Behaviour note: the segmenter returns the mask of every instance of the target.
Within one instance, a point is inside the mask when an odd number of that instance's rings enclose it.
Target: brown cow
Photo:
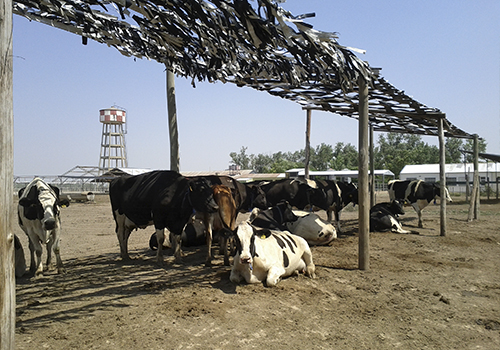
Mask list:
[[[213,185],[213,196],[215,201],[219,207],[218,211],[212,214],[202,213],[206,234],[206,241],[208,248],[208,254],[205,265],[210,267],[212,258],[211,251],[213,232],[220,232],[220,252],[224,254],[224,265],[229,266],[228,233],[234,232],[236,225],[237,210],[235,202],[230,189],[226,186],[222,185]]]

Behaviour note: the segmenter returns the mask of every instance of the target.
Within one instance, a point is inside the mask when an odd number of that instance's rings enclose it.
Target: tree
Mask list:
[[[319,171],[328,170],[331,166],[334,157],[333,153],[333,149],[331,145],[326,144],[322,143],[315,148],[311,148],[310,162],[310,166],[311,170]]]
[[[333,157],[330,167],[335,170],[339,170],[348,169],[353,170],[358,169],[358,153],[355,147],[351,143],[345,144],[343,142],[339,142],[334,146]]]
[[[231,151],[230,156],[234,165],[239,165],[241,169],[251,169],[250,164],[251,166],[251,161],[250,157],[246,154],[247,147],[242,146],[240,152],[241,153],[232,152]]]
[[[474,149],[474,140],[472,139],[467,139],[467,140],[463,146],[463,150],[468,151],[473,153],[466,153],[465,158],[466,156],[466,162],[470,163],[474,162],[474,153],[473,155]],[[478,139],[478,147],[479,153],[483,153],[486,151],[487,143],[484,139]]]
[[[378,139],[378,144],[374,149],[374,157],[375,167],[381,169],[390,169],[394,174],[398,175],[406,164],[433,164],[439,162],[439,149],[435,146],[431,146],[421,140],[421,136],[417,135],[394,133],[388,133],[386,138],[381,134]]]
[[[463,147],[462,146],[462,140],[458,138],[447,138],[446,140],[445,149],[446,147],[445,153],[446,163],[459,163],[461,162],[462,154],[460,151]]]

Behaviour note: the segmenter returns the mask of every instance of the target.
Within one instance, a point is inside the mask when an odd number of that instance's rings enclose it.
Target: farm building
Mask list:
[[[474,167],[473,163],[459,163],[455,164],[445,164],[446,184],[450,192],[455,193],[465,193],[467,183],[472,187],[472,180],[474,171]],[[431,182],[439,181],[439,164],[424,164],[420,165],[406,165],[399,174],[399,179],[404,180],[412,180],[416,179]],[[493,192],[497,192],[498,184],[500,181],[500,163],[479,163],[478,169],[481,188],[483,190],[487,187],[491,188]]]

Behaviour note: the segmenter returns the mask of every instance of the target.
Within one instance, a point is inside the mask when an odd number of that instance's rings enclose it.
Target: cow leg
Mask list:
[[[305,271],[306,276],[310,276],[309,277],[314,279],[316,277],[315,272],[315,266],[312,259],[312,254],[309,248],[305,250],[302,256],[302,260],[303,260],[306,266]]]
[[[412,205],[416,212],[418,217],[418,226],[419,228],[423,228],[423,226],[421,210],[420,206],[418,202],[414,203]]]
[[[205,266],[211,266],[212,256],[212,239],[213,237],[212,232],[214,217],[213,215],[205,213],[203,219],[206,234],[207,254],[206,260],[205,262]]]
[[[182,263],[182,254],[181,247],[182,239],[181,234],[176,234],[172,232],[173,239],[172,239],[174,254],[174,261],[177,263]]]
[[[39,240],[37,239],[33,241],[33,246],[35,254],[36,254],[34,267],[35,273],[35,277],[42,275],[43,275],[42,251],[42,246]],[[30,265],[30,270],[32,269]]]
[[[57,232],[55,230],[52,234],[49,243],[51,246],[53,241],[53,249],[56,260],[56,264],[57,270],[59,274],[65,273],[65,271],[62,260],[60,256],[60,240],[59,235],[58,228],[56,228]],[[47,246],[47,250],[49,253],[50,249],[49,246]],[[47,264],[48,266],[49,262],[48,260]]]
[[[116,210],[115,218],[116,224],[116,232],[120,247],[120,253],[122,260],[126,261],[130,260],[128,252],[128,239],[132,230],[126,226],[126,218],[124,215],[120,215]]]
[[[164,260],[163,257],[163,246],[165,238],[165,229],[156,229],[156,235],[158,246],[156,257],[156,260],[158,264],[162,265]]]
[[[286,273],[285,269],[281,266],[272,266],[268,271],[268,272],[266,280],[266,284],[268,287],[272,287],[277,285],[277,283],[281,280],[281,276],[282,276]]]

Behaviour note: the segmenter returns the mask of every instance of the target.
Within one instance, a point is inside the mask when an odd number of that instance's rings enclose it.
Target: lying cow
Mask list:
[[[275,286],[284,277],[289,276],[298,272],[303,272],[311,278],[315,278],[315,268],[309,246],[303,238],[292,234],[286,231],[279,231],[264,229],[259,229],[251,225],[248,221],[244,221],[237,227],[237,231],[235,236],[236,246],[236,253],[230,276],[230,280],[234,283],[239,283],[244,280],[248,283],[257,283],[265,281],[268,287]]]
[[[295,221],[299,218],[293,213],[292,206],[288,202],[284,201],[272,207],[265,210],[261,210],[257,208],[254,208],[248,220],[253,225],[261,228],[281,230],[286,230],[285,223]]]
[[[391,202],[387,202],[379,203],[373,206],[370,210],[370,231],[373,232],[375,231],[378,232],[390,231],[396,233],[408,234],[409,233],[419,233],[417,232],[404,230],[399,220],[398,219],[398,215],[404,215],[405,213],[402,205],[397,199]]]
[[[396,199],[401,201],[410,203],[418,215],[418,227],[421,228],[423,227],[421,211],[432,201],[437,197],[440,197],[441,193],[440,185],[436,183],[426,182],[419,180],[392,180],[388,182],[388,191],[391,202]],[[446,201],[452,202],[452,200],[447,189],[445,188]]]
[[[15,276],[17,277],[21,277],[25,274],[26,270],[26,264],[24,252],[21,242],[18,236],[14,235],[15,260],[14,262],[15,270]]]
[[[30,259],[30,272],[38,276],[42,275],[44,270],[41,258],[42,254],[42,244],[46,244],[47,255],[46,264],[47,270],[50,264],[52,250],[54,251],[58,273],[63,273],[64,269],[60,254],[60,230],[61,226],[60,213],[60,207],[69,205],[68,199],[60,200],[59,196],[60,190],[56,187],[48,184],[39,178],[34,178],[26,187],[19,190],[18,216],[20,228],[27,234],[29,239]]]
[[[163,248],[165,227],[173,234],[174,250],[174,258],[179,263],[181,259],[181,234],[193,211],[211,213],[217,211],[218,207],[213,198],[213,191],[210,185],[203,178],[193,179],[187,178],[174,171],[153,171],[135,176],[123,176],[112,181],[110,185],[109,192],[113,215],[116,225],[115,229],[120,246],[120,253],[123,260],[130,260],[128,252],[128,239],[133,229],[146,227],[153,224],[156,231],[158,247],[156,259],[159,264],[163,263]]]
[[[325,245],[332,241],[337,235],[335,227],[327,221],[320,218],[317,214],[304,211],[294,210],[293,213],[299,218],[293,222],[287,222],[286,225],[287,230],[294,234],[302,237],[307,241],[309,245]]]

